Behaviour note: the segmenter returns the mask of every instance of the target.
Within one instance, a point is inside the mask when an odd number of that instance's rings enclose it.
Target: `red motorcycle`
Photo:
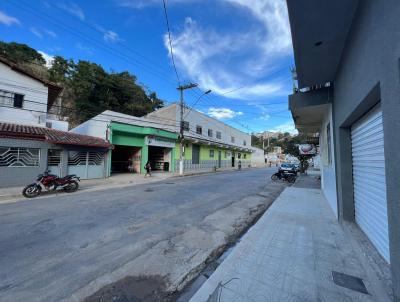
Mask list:
[[[68,175],[61,178],[56,175],[50,174],[48,170],[43,173],[38,175],[36,183],[31,184],[25,187],[22,192],[23,196],[27,198],[31,198],[39,196],[41,193],[44,187],[46,191],[50,191],[63,190],[69,193],[77,191],[79,187],[79,183],[80,179],[77,175]]]

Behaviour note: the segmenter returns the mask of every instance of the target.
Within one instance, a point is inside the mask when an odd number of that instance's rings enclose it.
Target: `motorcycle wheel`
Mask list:
[[[68,185],[64,187],[64,191],[68,193],[71,193],[77,191],[79,187],[79,185],[77,181],[71,181]]]
[[[297,178],[293,175],[289,176],[288,175],[287,181],[290,183],[295,183],[296,179]]]
[[[274,173],[271,177],[271,180],[275,181],[278,180],[278,176],[275,174]]]
[[[25,187],[22,192],[23,196],[27,198],[33,198],[39,196],[41,193],[41,187],[34,184],[33,184]]]

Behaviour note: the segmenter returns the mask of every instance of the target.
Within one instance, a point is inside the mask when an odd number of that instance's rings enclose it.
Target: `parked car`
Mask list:
[[[288,163],[285,163],[281,164],[281,165],[279,169],[280,171],[285,172],[293,173],[297,174],[298,170],[296,169],[295,164]]]

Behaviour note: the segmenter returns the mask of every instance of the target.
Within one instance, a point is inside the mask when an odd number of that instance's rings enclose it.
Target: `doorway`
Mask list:
[[[236,153],[232,152],[232,167],[235,167],[235,154]]]
[[[221,168],[221,164],[222,156],[221,151],[218,151],[218,168]]]
[[[115,145],[113,152],[112,150],[111,165],[111,173],[140,173],[141,163],[141,147],[135,147],[119,145]]]
[[[163,171],[167,172],[170,171],[170,164],[172,152],[172,149],[170,148],[155,146],[149,146],[149,152],[148,159],[151,165],[152,170],[155,171]]]

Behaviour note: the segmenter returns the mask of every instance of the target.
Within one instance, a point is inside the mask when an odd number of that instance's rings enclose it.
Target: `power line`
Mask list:
[[[175,61],[173,51],[172,41],[170,31],[169,21],[168,16],[166,4],[166,2],[167,1],[163,0],[164,14],[165,14],[167,29],[168,33],[168,37],[170,49],[171,58],[175,72],[178,82],[179,86],[180,84],[180,80],[175,63]]]
[[[37,12],[34,8],[29,8],[28,9],[29,5],[25,5],[23,6],[18,3],[13,2],[9,0],[10,3],[27,12],[41,19],[44,19],[58,27],[66,31],[79,38],[87,41],[90,43],[95,45],[100,48],[107,53],[115,56],[128,63],[137,67],[141,67],[145,71],[169,83],[170,84],[175,85],[171,80],[161,75],[159,71],[152,70],[152,68],[140,62],[136,59],[129,57],[125,54],[120,51],[93,38],[87,36],[79,31],[75,28],[72,28],[64,23],[57,20],[43,12]]]

